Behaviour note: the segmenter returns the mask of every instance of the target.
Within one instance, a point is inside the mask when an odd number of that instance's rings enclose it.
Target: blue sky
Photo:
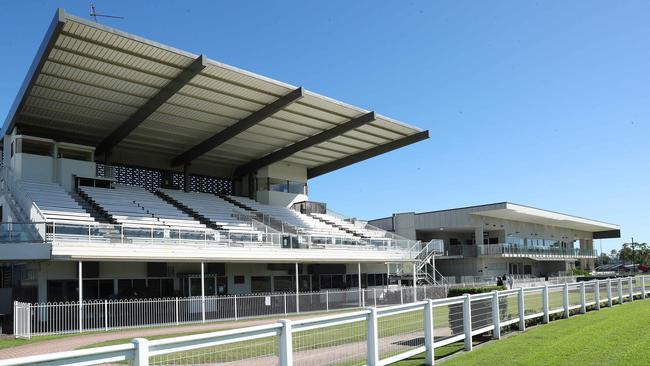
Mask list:
[[[338,211],[365,218],[383,217],[395,212],[431,210],[502,201],[509,201],[621,224],[623,239],[602,241],[605,251],[633,238],[650,242],[648,211],[650,207],[650,37],[650,2],[560,1],[280,1],[133,2],[97,0],[97,12],[125,16],[125,20],[100,20],[104,24],[211,58],[351,103],[431,131],[431,139],[310,181],[310,199],[325,202]],[[57,6],[73,14],[87,17],[90,1],[14,1],[4,3],[0,18],[0,48],[3,52],[0,71],[0,114],[6,115]]]

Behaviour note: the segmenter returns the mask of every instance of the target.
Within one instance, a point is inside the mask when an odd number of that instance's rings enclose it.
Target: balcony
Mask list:
[[[564,259],[593,258],[597,257],[597,252],[593,250],[574,248],[546,247],[529,247],[500,243],[502,244],[480,245],[460,245],[446,246],[443,253],[442,257],[476,257],[480,256],[495,257],[525,257],[537,259]]]

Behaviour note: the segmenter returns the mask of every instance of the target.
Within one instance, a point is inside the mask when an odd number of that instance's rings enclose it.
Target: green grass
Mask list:
[[[523,333],[514,335],[505,339],[485,345],[465,354],[461,354],[445,362],[445,366],[464,365],[495,365],[499,364],[518,365],[617,365],[639,364],[650,357],[650,334],[647,330],[647,326],[650,322],[650,302],[638,301],[609,309],[591,312],[565,320],[554,321],[549,324],[532,328]],[[419,365],[422,361],[422,355],[409,360],[397,363],[398,366]]]
[[[70,335],[50,335],[48,336],[42,336],[33,338],[29,340],[21,339],[17,339],[12,336],[0,337],[0,349],[10,348],[13,347],[20,346],[28,344],[35,343],[52,340],[65,337]]]

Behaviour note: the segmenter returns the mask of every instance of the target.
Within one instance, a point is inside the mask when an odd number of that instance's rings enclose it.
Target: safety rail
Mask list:
[[[482,256],[505,257],[529,257],[552,258],[589,258],[596,257],[598,253],[594,250],[590,250],[577,248],[561,248],[545,247],[523,246],[518,245],[501,243],[502,244],[472,245],[446,245],[442,252],[442,256],[453,257],[473,257]]]
[[[372,366],[385,365],[424,353],[424,364],[433,365],[435,348],[461,342],[465,351],[472,351],[474,336],[488,336],[498,341],[502,336],[502,331],[517,329],[523,333],[535,318],[542,324],[547,324],[559,315],[565,318],[627,301],[633,301],[635,296],[646,299],[645,277],[630,277],[557,285],[550,285],[515,289],[472,295],[468,294],[444,299],[417,301],[407,304],[382,307],[371,307],[357,311],[307,319],[284,320],[262,325],[201,334],[154,340],[136,338],[131,342],[118,345],[5,360],[0,361],[0,366],[77,364],[94,365],[110,362],[126,361],[135,366],[174,364],[219,364],[227,362],[238,364],[320,365],[333,364],[367,365]],[[616,299],[612,290],[612,284],[617,284],[619,292]],[[620,292],[625,285],[627,292]]]

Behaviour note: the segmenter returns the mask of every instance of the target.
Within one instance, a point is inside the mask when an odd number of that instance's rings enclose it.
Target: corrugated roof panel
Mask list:
[[[202,100],[176,94],[169,99],[169,103],[175,104],[184,107],[185,110],[192,110],[201,111],[204,113],[212,113],[221,116],[226,116],[235,120],[239,120],[251,114],[250,112],[240,109],[232,108],[227,106],[219,105],[212,103],[206,102]]]
[[[81,116],[91,116],[108,121],[123,121],[123,116],[117,114],[96,110],[82,106],[69,104],[59,101],[45,99],[36,97],[32,95],[27,100],[26,105],[69,113]],[[43,116],[47,118],[47,115]]]
[[[62,61],[50,59],[44,64],[43,71],[47,73],[62,78],[82,82],[125,93],[137,95],[148,99],[154,96],[158,91],[158,89],[122,79],[117,79],[104,75],[86,70],[82,70],[77,67],[63,63]]]
[[[208,90],[204,88],[196,87],[190,84],[185,86],[182,91],[183,95],[193,100],[195,98],[212,103],[218,108],[225,106],[247,111],[249,114],[260,109],[266,105],[258,100],[252,101],[217,92],[212,90]]]
[[[356,140],[350,141],[344,137],[342,138],[337,138],[336,137],[337,141],[331,140],[326,141],[316,145],[321,147],[335,150],[348,151],[351,153],[354,153],[364,149],[372,148],[377,145],[374,145],[360,142]]]
[[[101,119],[99,116],[88,116],[84,115],[82,116],[70,113],[57,109],[54,110],[45,108],[41,106],[30,104],[27,103],[22,114],[29,116],[37,117],[45,119],[56,120],[65,122],[76,123],[81,128],[86,125],[92,126],[93,125],[99,125],[104,126],[107,128],[116,127],[118,123]]]
[[[209,65],[202,73],[202,74],[193,79],[191,83],[192,85],[196,85],[238,98],[253,101],[258,101],[263,104],[269,104],[283,94],[278,95],[259,90],[243,85],[235,84],[230,81],[220,79],[209,71],[213,68]]]
[[[90,97],[107,101],[126,105],[136,107],[146,102],[146,99],[136,97],[132,95],[121,93],[111,90],[98,87],[94,85],[83,84],[77,81],[72,81],[41,73],[37,80],[36,85],[52,88],[83,95],[86,95]]]
[[[205,73],[209,75],[236,85],[244,86],[245,88],[254,90],[275,96],[276,98],[286,94],[296,88],[285,85],[280,85],[279,83],[275,83],[244,73],[225,68],[218,65],[211,61],[211,64],[205,69]]]
[[[117,114],[125,116],[129,116],[135,112],[138,108],[117,103],[109,102],[75,93],[74,94],[60,89],[51,88],[35,85],[32,91],[33,96],[65,102],[84,106],[85,107]]]
[[[310,118],[317,119],[322,121],[333,125],[337,125],[348,121],[353,118],[362,115],[360,114],[356,114],[350,117],[333,114],[319,109],[313,108],[308,105],[304,104],[302,100],[297,103],[288,106],[285,111],[294,113],[298,115],[305,116],[309,116]]]

